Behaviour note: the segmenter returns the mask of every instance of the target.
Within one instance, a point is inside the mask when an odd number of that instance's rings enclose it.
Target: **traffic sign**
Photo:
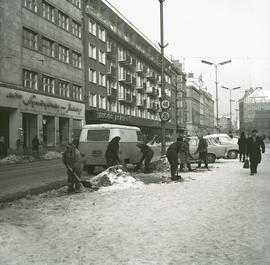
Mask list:
[[[167,110],[165,109],[169,109],[171,105],[169,100],[167,99],[163,99],[161,102],[161,108]]]
[[[167,111],[163,111],[160,113],[160,117],[162,121],[166,122],[170,120],[171,118],[171,114]]]

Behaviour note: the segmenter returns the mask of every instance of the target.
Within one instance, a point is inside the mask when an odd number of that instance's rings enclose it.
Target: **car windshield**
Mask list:
[[[220,144],[224,144],[228,143],[230,144],[232,143],[232,139],[228,136],[218,136],[220,137],[212,138],[216,143]]]

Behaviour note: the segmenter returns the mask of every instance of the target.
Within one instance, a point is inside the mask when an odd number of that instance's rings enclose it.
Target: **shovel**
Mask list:
[[[69,165],[65,163],[65,165],[70,172],[72,172],[77,181],[81,183],[85,188],[92,188],[92,183],[90,181],[82,180],[81,180],[77,174],[75,172]]]

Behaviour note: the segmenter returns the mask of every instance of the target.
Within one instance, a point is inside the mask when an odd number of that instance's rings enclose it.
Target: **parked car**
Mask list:
[[[106,165],[105,153],[109,142],[115,137],[118,136],[121,138],[119,145],[119,157],[123,163],[128,163],[135,164],[139,162],[142,156],[140,150],[136,145],[141,141],[141,133],[139,128],[137,127],[109,124],[97,124],[93,125],[85,125],[82,129],[79,142],[79,151],[81,151],[84,168],[89,174],[93,172],[96,166],[101,166],[105,167]]]
[[[209,138],[210,139],[206,139],[206,140],[208,144],[208,150],[207,159],[208,163],[214,163],[216,160],[224,157],[226,152],[226,147],[223,146],[214,142],[213,139]],[[194,154],[196,151],[198,147],[199,140],[197,136],[191,136],[193,137],[188,137],[189,141],[190,151],[191,155],[194,160],[198,160],[199,158],[199,154]]]
[[[205,136],[205,139],[211,139],[215,141],[218,144],[222,145],[226,147],[226,151],[225,158],[234,159],[236,159],[238,155],[239,149],[239,148],[238,144],[233,141],[227,134],[212,134]]]

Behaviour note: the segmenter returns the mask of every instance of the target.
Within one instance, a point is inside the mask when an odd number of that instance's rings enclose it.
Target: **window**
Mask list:
[[[78,53],[73,51],[72,54],[72,62],[73,66],[80,68],[82,67],[82,58],[81,54]]]
[[[96,107],[97,107],[97,98],[96,94],[91,94],[90,92],[89,97],[89,106]]]
[[[95,83],[97,82],[97,75],[96,71],[90,68],[89,69],[89,81]]]
[[[33,89],[37,90],[38,74],[35,72],[27,70],[24,69],[23,72],[23,86],[24,88]]]
[[[47,76],[43,76],[42,80],[43,86],[43,88],[42,86],[44,92],[54,94],[55,92],[55,79]]]
[[[70,59],[69,61],[69,48],[65,47],[61,45],[59,45],[59,60],[66,63],[69,63]]]
[[[25,7],[35,12],[37,12],[37,0],[23,0],[23,3],[24,7]]]
[[[102,109],[106,109],[106,97],[104,96],[99,96],[99,108]]]
[[[72,87],[71,96],[73,99],[82,100],[82,87],[77,85],[74,85],[73,83]]]
[[[106,79],[105,74],[100,73],[99,76],[99,85],[104,86],[105,88],[106,84]]]
[[[69,17],[60,11],[58,11],[58,22],[60,27],[68,31],[69,29]]]
[[[42,39],[42,51],[45,55],[53,57],[55,56],[55,42],[51,40],[44,37]]]
[[[88,130],[87,136],[87,140],[90,141],[109,141],[110,131],[111,130]]]
[[[106,40],[105,34],[105,30],[101,27],[99,27],[99,39],[105,42]]]
[[[99,62],[103,64],[106,64],[106,55],[104,51],[100,50],[99,51]]]
[[[65,97],[69,97],[70,93],[69,92],[69,83],[63,81],[59,81],[59,95]]]
[[[42,13],[43,17],[52,22],[56,21],[55,20],[55,8],[49,4],[45,1],[43,1],[42,4]]]
[[[90,33],[96,36],[96,23],[93,21],[89,19],[89,33]]]
[[[89,57],[95,59],[96,59],[96,47],[94,45],[90,44],[89,45]]]
[[[25,28],[23,28],[23,45],[28,48],[35,50],[37,50],[37,33],[34,32]]]
[[[72,3],[74,5],[79,8],[81,8],[81,0],[68,0],[68,2]]]
[[[76,22],[77,21],[72,20],[72,34],[78,37],[79,38],[81,38],[81,27],[80,23]]]

